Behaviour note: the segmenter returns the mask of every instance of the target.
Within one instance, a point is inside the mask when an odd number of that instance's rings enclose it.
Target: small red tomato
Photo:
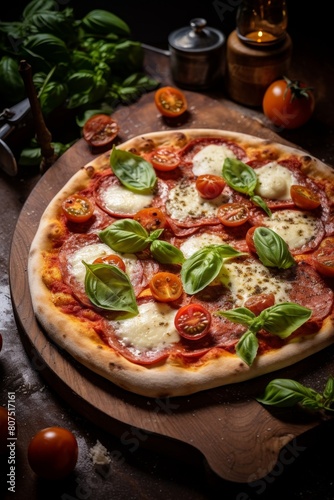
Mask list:
[[[177,300],[182,295],[183,289],[182,283],[180,278],[176,275],[172,273],[168,272],[157,272],[152,278],[149,283],[149,287],[151,291],[153,297],[157,300],[163,302],[171,302]]]
[[[211,324],[211,315],[209,311],[199,304],[187,304],[179,309],[176,314],[174,322],[176,328],[179,334],[183,337],[189,340],[197,340],[203,338],[209,331]]]
[[[104,264],[113,265],[117,267],[124,272],[126,272],[126,267],[124,262],[123,259],[116,254],[109,254],[109,255],[102,257],[100,257],[94,260],[93,264]]]
[[[133,219],[138,222],[149,232],[159,229],[163,229],[167,223],[167,219],[165,214],[158,208],[153,207],[150,207],[139,210],[133,217]]]
[[[249,212],[248,208],[244,204],[236,202],[234,204],[233,202],[222,205],[218,208],[217,215],[222,224],[226,226],[233,227],[241,225],[248,221],[249,217]]]
[[[115,120],[108,115],[104,114],[98,114],[94,115],[85,122],[83,129],[83,136],[86,141],[91,147],[96,148],[106,148],[111,146],[111,144],[117,135],[119,131],[119,127]]]
[[[187,109],[187,103],[186,98],[183,92],[175,87],[166,86],[158,89],[155,93],[154,97],[156,106],[160,113],[164,116],[172,118],[177,117],[183,114]]]
[[[30,442],[28,448],[28,461],[30,466],[37,476],[47,479],[60,479],[65,477],[73,471],[76,465],[78,457],[78,446],[77,441],[72,432],[64,428],[58,427],[48,427],[37,432]]]
[[[85,222],[91,218],[94,212],[95,205],[93,201],[86,197],[78,194],[74,194],[65,199],[62,204],[62,209],[65,215],[69,221],[77,223],[81,223]]]
[[[161,171],[168,171],[176,169],[180,163],[180,158],[177,152],[176,152],[170,148],[159,148],[152,151],[149,156],[149,160],[152,164],[155,169]]]
[[[305,83],[284,78],[273,82],[267,89],[264,95],[263,102],[263,111],[265,115],[271,122],[280,127],[287,129],[295,129],[305,124],[310,118],[314,110],[315,102],[313,90],[311,87],[307,87]]]
[[[273,293],[263,293],[261,294],[255,295],[248,298],[244,304],[244,307],[248,308],[251,311],[257,316],[265,309],[274,305],[275,303],[275,297]]]
[[[223,178],[219,176],[210,174],[204,174],[199,176],[196,180],[196,188],[202,198],[209,199],[213,199],[221,194],[225,186],[225,182]]]
[[[314,191],[309,188],[305,186],[297,185],[293,184],[290,188],[291,197],[296,206],[302,209],[309,210],[315,209],[320,206],[321,202],[319,196]]]

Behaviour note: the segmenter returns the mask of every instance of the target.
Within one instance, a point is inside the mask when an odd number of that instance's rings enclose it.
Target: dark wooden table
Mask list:
[[[40,177],[38,171],[20,170],[18,177],[13,178],[0,171],[1,248],[0,261],[0,331],[5,341],[0,356],[0,405],[7,405],[9,391],[15,394],[16,413],[19,431],[16,447],[16,494],[8,493],[7,474],[8,464],[5,456],[0,459],[0,498],[31,499],[166,499],[179,498],[195,500],[210,498],[246,500],[252,498],[275,498],[332,500],[334,496],[333,470],[331,456],[334,442],[333,421],[329,420],[293,440],[283,449],[273,470],[261,480],[251,483],[233,483],[217,477],[204,462],[202,455],[191,448],[177,446],[168,440],[155,441],[153,436],[132,426],[112,426],[107,430],[96,421],[92,422],[80,402],[72,408],[57,390],[57,384],[50,384],[40,368],[39,361],[25,351],[23,334],[18,331],[12,308],[8,274],[8,265],[11,255],[11,242],[21,210]],[[230,101],[222,83],[205,94],[239,115],[240,122],[245,119],[255,119],[255,130],[264,129],[310,152],[330,165],[334,165],[334,102],[332,96],[334,81],[334,67],[328,50],[317,51],[311,41],[296,38],[290,77],[303,79],[311,83],[317,90],[317,106],[312,120],[303,128],[288,132],[279,131],[269,124],[259,109],[249,109]],[[52,483],[37,479],[29,467],[26,452],[29,441],[35,432],[50,425],[59,425],[71,429],[76,435],[79,445],[79,459],[75,471],[68,479]],[[165,84],[171,83],[168,56],[146,50],[145,70]],[[94,467],[89,457],[89,450],[97,441],[101,442],[111,455],[111,464],[108,468]],[[318,377],[308,372],[307,363],[301,381],[320,389],[328,372],[321,372]],[[323,359],[330,365],[334,350],[330,347]],[[90,160],[88,152],[84,159]]]

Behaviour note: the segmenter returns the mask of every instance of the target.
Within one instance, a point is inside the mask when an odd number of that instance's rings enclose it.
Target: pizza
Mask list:
[[[212,129],[182,129],[149,133],[129,139],[84,165],[70,178],[45,209],[30,248],[28,267],[29,284],[34,314],[48,338],[78,362],[123,389],[147,397],[167,397],[187,395],[225,385],[246,381],[291,365],[327,347],[334,339],[333,309],[334,241],[334,173],[330,167],[299,149],[241,133]]]

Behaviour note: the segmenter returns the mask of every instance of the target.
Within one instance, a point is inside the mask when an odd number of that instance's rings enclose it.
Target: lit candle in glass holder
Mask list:
[[[287,73],[290,63],[292,48],[291,39],[287,33],[287,12],[285,0],[243,0],[237,11],[236,20],[236,29],[230,35],[227,41],[227,61],[226,82],[228,93],[233,100],[249,106],[260,106],[266,89],[275,79],[280,78]]]

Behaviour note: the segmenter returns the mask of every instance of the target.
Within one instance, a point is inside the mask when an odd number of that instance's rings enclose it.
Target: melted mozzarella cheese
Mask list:
[[[266,198],[276,200],[282,200],[291,199],[290,192],[290,188],[292,184],[296,184],[297,182],[291,171],[275,162],[271,162],[255,170],[258,178],[258,183],[255,191],[257,195]]]
[[[140,352],[148,350],[161,350],[170,345],[179,341],[180,337],[174,325],[174,321],[176,310],[164,303],[152,302],[147,302],[139,306],[139,313],[137,316],[114,322],[113,325],[116,334],[123,345],[134,348]]]
[[[197,251],[206,246],[211,245],[220,245],[225,243],[221,237],[218,234],[205,233],[196,236],[192,236],[185,241],[180,247],[181,251],[182,251],[185,258],[189,258],[192,255]]]
[[[135,193],[129,190],[122,186],[118,185],[111,185],[106,189],[102,191],[101,196],[103,202],[107,209],[113,212],[121,214],[134,214],[140,210],[149,206],[150,206],[153,198],[152,194],[146,194]]]
[[[225,260],[220,277],[223,284],[230,289],[235,302],[235,307],[241,307],[249,297],[263,293],[274,293],[276,303],[289,301],[289,293],[291,289],[291,285],[284,280],[284,278],[281,279],[279,274],[276,274],[257,261],[246,261],[241,259]]]
[[[205,174],[209,174],[222,176],[222,169],[224,162],[226,158],[236,158],[233,152],[227,146],[223,145],[213,145],[213,144],[205,147],[198,153],[193,157],[193,173],[198,176]]]
[[[72,254],[69,260],[69,272],[77,281],[83,284],[85,280],[86,269],[82,261],[91,264],[98,258],[105,257],[109,255],[114,254],[121,256],[125,264],[127,273],[131,276],[132,270],[137,260],[136,256],[131,254],[119,254],[111,249],[109,246],[103,243],[95,243],[93,244],[84,246]]]
[[[181,222],[185,220],[189,217],[196,219],[201,218],[214,217],[219,206],[225,202],[225,195],[222,194],[211,200],[202,199],[199,194],[194,183],[190,184],[187,184],[182,181],[169,191],[166,207],[168,213],[172,218]]]
[[[290,249],[296,249],[300,248],[314,238],[317,232],[317,218],[313,216],[309,213],[295,210],[286,210],[282,211],[278,211],[273,213],[271,218],[267,218],[264,220],[264,224],[275,232],[284,239]]]

